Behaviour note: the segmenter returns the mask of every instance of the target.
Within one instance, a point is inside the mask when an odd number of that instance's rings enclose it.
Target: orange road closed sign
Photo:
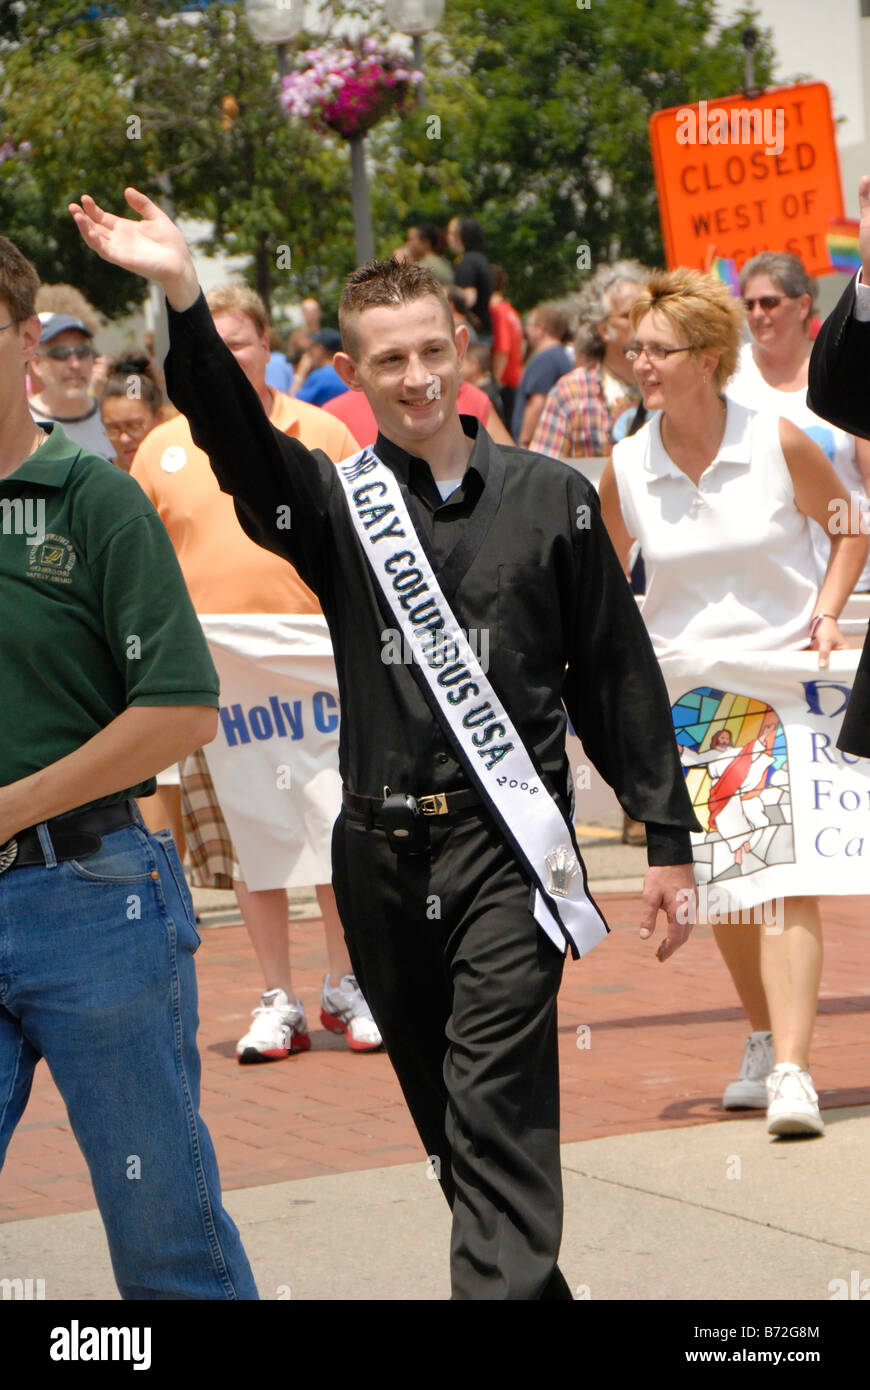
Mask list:
[[[830,219],[843,217],[842,193],[829,90],[821,81],[770,90],[758,97],[734,96],[656,112],[649,121],[655,178],[667,265],[704,269],[711,246],[718,255],[742,263],[762,250],[787,251],[799,257],[810,274],[818,275],[832,272],[825,241]]]

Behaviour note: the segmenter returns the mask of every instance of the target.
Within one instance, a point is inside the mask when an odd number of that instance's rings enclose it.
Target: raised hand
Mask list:
[[[182,233],[167,215],[145,195],[132,188],[126,188],[125,198],[130,207],[140,215],[141,221],[118,216],[103,209],[88,195],[83,195],[81,204],[70,203],[69,210],[85,243],[105,260],[161,284],[172,307],[181,311],[193,304],[200,293],[194,265]]]

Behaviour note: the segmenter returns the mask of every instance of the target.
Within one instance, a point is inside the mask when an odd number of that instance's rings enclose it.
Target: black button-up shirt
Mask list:
[[[589,757],[634,819],[647,822],[649,863],[690,863],[689,830],[700,829],[692,811],[676,749],[666,690],[645,627],[602,523],[596,491],[582,476],[563,463],[517,448],[499,448],[472,417],[461,417],[466,434],[476,439],[459,487],[443,502],[428,465],[379,435],[375,451],[398,478],[438,570],[471,526],[475,546],[450,602],[478,657],[488,655],[488,675],[545,783],[564,805],[570,774],[565,751],[566,709]],[[240,524],[253,540],[288,560],[319,598],[332,635],[341,701],[340,768],[345,785],[357,794],[380,795],[384,786],[416,796],[465,788],[466,774],[402,655],[400,634],[382,608],[377,585],[357,537],[334,462],[272,426],[254,390],[217,334],[203,296],[186,313],[169,312],[171,349],[165,367],[171,399],[188,419],[196,444],[207,454],[222,489],[234,496]],[[494,509],[493,478],[503,471],[493,460],[498,449],[504,464],[502,493]],[[478,505],[493,513],[483,535],[474,521]]]

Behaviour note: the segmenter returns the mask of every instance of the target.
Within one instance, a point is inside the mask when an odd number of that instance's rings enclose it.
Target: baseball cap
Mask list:
[[[340,333],[336,330],[332,329],[321,329],[310,335],[310,341],[314,344],[318,344],[323,346],[330,352],[340,351],[342,346]]]
[[[41,344],[49,341],[61,333],[68,330],[75,330],[81,332],[89,338],[93,338],[93,333],[82,321],[73,316],[56,313],[40,313],[38,316],[42,325],[40,340]]]

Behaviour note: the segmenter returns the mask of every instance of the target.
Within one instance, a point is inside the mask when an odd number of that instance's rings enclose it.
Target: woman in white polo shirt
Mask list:
[[[807,517],[826,525],[832,501],[844,495],[839,480],[819,448],[789,420],[749,410],[721,394],[737,362],[744,311],[723,285],[695,270],[654,272],[631,313],[635,341],[626,349],[652,419],[638,433],[618,444],[600,482],[602,509],[613,543],[625,566],[633,540],[640,541],[649,580],[643,614],[658,656],[732,647],[740,651],[813,648],[824,666],[830,651],[848,646],[835,622],[864,564],[866,541],[862,536],[834,536],[827,573],[819,590]],[[767,1107],[769,1133],[823,1133],[823,1125],[808,1068],[822,958],[821,922],[815,897],[786,899],[784,931],[775,935],[754,927],[713,926],[715,937],[752,1026],[738,1081],[729,1086],[723,1102],[730,1108]]]

